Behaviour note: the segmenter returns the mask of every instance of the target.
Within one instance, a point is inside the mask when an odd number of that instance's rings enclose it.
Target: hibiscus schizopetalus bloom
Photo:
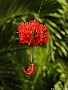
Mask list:
[[[19,24],[17,29],[19,34],[20,42],[22,44],[26,44],[35,46],[45,44],[48,42],[49,38],[48,28],[44,25],[39,23],[40,22],[35,21],[37,20],[35,19],[29,22],[23,23],[21,23]]]

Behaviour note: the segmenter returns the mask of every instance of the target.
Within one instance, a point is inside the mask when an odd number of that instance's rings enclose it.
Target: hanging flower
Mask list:
[[[48,28],[44,25],[39,23],[40,22],[35,21],[37,20],[35,19],[29,22],[23,23],[21,23],[19,24],[17,29],[19,34],[20,42],[22,44],[34,45],[35,46],[45,44],[48,42],[49,38]]]
[[[25,74],[29,75],[29,76],[34,74],[36,71],[35,65],[33,63],[29,65],[31,66],[28,67],[28,69],[23,68],[25,67],[21,67],[21,69]]]

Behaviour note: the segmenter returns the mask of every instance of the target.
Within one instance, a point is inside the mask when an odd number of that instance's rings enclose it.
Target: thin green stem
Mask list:
[[[41,2],[41,4],[38,12],[38,16],[39,16],[41,9],[43,2],[43,0]]]
[[[32,63],[32,46],[30,49],[30,63]]]

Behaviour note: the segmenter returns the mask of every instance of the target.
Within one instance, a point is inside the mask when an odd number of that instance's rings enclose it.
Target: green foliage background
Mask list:
[[[0,90],[51,90],[51,88],[55,88],[58,90],[63,90],[60,88],[68,88],[68,1],[66,0],[43,0],[43,1],[39,15],[38,13],[42,0],[0,0]],[[50,39],[48,43],[42,47],[38,46],[34,48],[33,49],[33,61],[35,64],[37,68],[37,72],[33,75],[31,76],[27,76],[21,71],[20,67],[24,65],[24,66],[28,67],[29,61],[29,52],[30,48],[28,46],[19,44],[19,39],[17,33],[17,26],[19,22],[24,22],[24,23],[33,19],[36,18],[40,23],[44,23],[48,27],[50,35]]]

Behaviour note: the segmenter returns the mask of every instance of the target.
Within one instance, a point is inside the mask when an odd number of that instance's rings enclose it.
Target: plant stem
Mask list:
[[[30,49],[30,61],[32,64],[32,46]]]
[[[41,0],[41,4],[39,8],[38,15],[39,16],[41,9],[43,2],[43,0]]]

